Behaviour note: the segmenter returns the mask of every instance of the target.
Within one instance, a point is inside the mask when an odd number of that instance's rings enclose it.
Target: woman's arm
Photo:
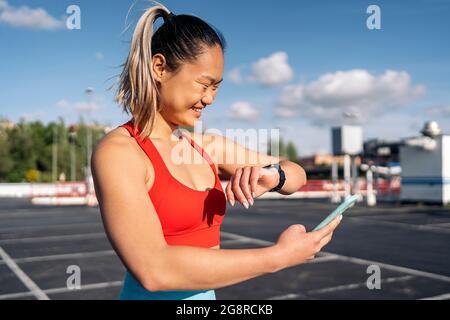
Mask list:
[[[107,236],[125,266],[147,290],[156,291],[179,290],[193,290],[217,288],[234,284],[304,262],[312,257],[328,242],[335,227],[310,233],[305,232],[304,227],[296,225],[290,227],[282,234],[275,245],[258,249],[214,249],[183,246],[169,246],[165,241],[160,222],[146,189],[145,182],[146,169],[141,158],[128,142],[99,144],[92,158],[92,167],[96,191]]]
[[[235,200],[239,201],[242,205],[248,208],[248,203],[253,204],[253,199],[265,193],[278,185],[279,181],[279,175],[276,169],[263,169],[261,168],[271,164],[279,163],[285,174],[286,179],[284,185],[278,192],[285,195],[288,195],[298,191],[307,181],[305,170],[299,165],[282,157],[277,157],[249,149],[230,139],[219,135],[197,134],[191,134],[203,147],[208,154],[212,155],[222,173],[230,179],[226,189],[227,200],[233,205]],[[251,196],[254,191],[255,197]]]
[[[305,171],[301,166],[295,163],[288,160],[283,160],[279,162],[279,163],[284,172],[286,176],[286,180],[282,188],[278,192],[285,195],[288,195],[298,191],[302,186],[306,184],[307,179]],[[278,181],[275,185],[276,186],[278,185]]]

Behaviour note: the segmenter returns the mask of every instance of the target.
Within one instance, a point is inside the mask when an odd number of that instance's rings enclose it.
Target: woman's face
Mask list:
[[[160,113],[165,120],[175,126],[185,126],[194,127],[196,123],[200,120],[205,108],[213,103],[218,90],[219,84],[222,80],[224,65],[224,58],[222,50],[218,45],[211,48],[207,48],[202,55],[198,57],[195,63],[185,63],[181,65],[180,70],[176,74],[165,71],[160,79],[160,95],[162,107]],[[194,108],[200,109],[196,112]]]

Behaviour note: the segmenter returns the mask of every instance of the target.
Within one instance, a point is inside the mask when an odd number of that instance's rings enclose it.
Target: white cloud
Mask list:
[[[421,135],[420,131],[427,120],[424,116],[415,113],[393,112],[391,113],[382,115],[363,126],[364,140],[371,138],[377,138],[389,140],[399,140],[408,137],[418,136]]]
[[[45,9],[39,8],[32,9],[27,6],[15,7],[10,6],[6,1],[0,0],[0,23],[4,23],[11,26],[16,27],[21,27],[37,29],[43,29],[50,30],[55,29],[62,28],[66,25],[63,20],[59,20],[49,15]]]
[[[296,116],[296,115],[295,111],[290,109],[284,108],[278,108],[276,109],[275,110],[275,115],[276,115],[282,118],[288,118]]]
[[[272,54],[270,57],[263,58],[252,64],[252,79],[258,83],[264,86],[276,86],[287,82],[292,79],[294,74],[292,69],[288,63],[288,57],[287,53],[281,51]]]
[[[100,109],[100,107],[97,103],[93,102],[78,102],[74,104],[75,111],[76,110],[82,112],[92,112],[96,111]]]
[[[228,115],[230,118],[248,121],[252,121],[256,120],[259,116],[259,114],[255,107],[253,107],[250,103],[243,101],[237,101],[230,106],[230,111],[229,109]]]
[[[66,109],[70,107],[70,104],[67,100],[63,99],[61,100],[59,100],[56,104],[57,107],[62,109]]]
[[[286,130],[283,135],[283,139],[285,142],[292,141],[296,147],[298,152],[299,156],[307,156],[315,154],[327,154],[331,152],[330,131],[327,129],[306,124],[302,123],[298,123],[293,128]]]
[[[409,74],[404,71],[386,70],[382,75],[376,76],[361,68],[347,71],[339,71],[322,75],[316,80],[308,84],[290,85],[284,88],[275,107],[275,114],[281,117],[291,117],[295,115],[301,116],[310,120],[315,124],[322,125],[322,124],[363,123],[391,109],[399,107],[415,100],[425,92],[425,87],[421,85],[412,86]]]
[[[399,111],[381,115],[375,118],[369,123],[362,125],[364,141],[373,138],[383,139],[389,141],[396,141],[408,137],[421,136],[420,131],[424,124],[428,119],[423,115],[412,113],[404,113]],[[315,126],[298,119],[288,123],[293,127],[291,129],[285,124],[281,126],[284,130],[282,132],[282,136],[284,140],[294,142],[300,155],[305,156],[315,154],[324,154],[331,153],[331,127]],[[450,121],[445,122],[441,120],[439,124],[442,130],[447,133],[450,128]]]
[[[19,119],[23,119],[25,122],[36,121],[41,120],[42,122],[43,117],[47,115],[47,112],[43,111],[38,111],[40,112],[28,113],[23,113],[19,115]],[[0,6],[1,8],[1,4],[0,2]]]
[[[234,83],[239,84],[243,82],[243,79],[241,73],[241,67],[239,67],[232,69],[228,74],[228,80],[229,80]]]
[[[433,117],[437,118],[437,120],[442,117],[450,117],[450,105],[443,105],[441,106],[435,106],[426,108],[425,113],[430,116]]]
[[[104,54],[100,52],[97,52],[95,56],[96,58],[96,60],[100,61],[104,59]]]
[[[100,103],[96,101],[88,102],[85,101],[71,102],[65,99],[60,99],[56,104],[57,107],[63,109],[70,111],[75,111],[89,113],[95,112],[101,109],[102,109],[102,107]]]

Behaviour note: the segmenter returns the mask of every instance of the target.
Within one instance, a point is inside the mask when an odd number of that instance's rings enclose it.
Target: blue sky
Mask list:
[[[330,126],[345,123],[359,123],[363,125],[365,138],[380,137],[390,139],[416,135],[425,120],[437,120],[444,132],[450,133],[450,44],[448,40],[450,27],[450,1],[438,0],[396,1],[280,1],[250,0],[242,1],[170,0],[161,2],[176,14],[194,14],[213,24],[224,34],[228,45],[225,55],[224,80],[215,102],[203,115],[205,127],[223,130],[231,128],[281,128],[282,135],[296,144],[300,155],[330,152]],[[145,7],[152,4],[147,1],[138,1],[129,18],[130,28],[124,34],[126,13],[134,1],[116,1],[96,0],[88,1],[40,0],[30,1],[0,0],[0,115],[17,122],[22,117],[50,122],[61,116],[69,123],[74,122],[87,108],[97,121],[115,127],[129,119],[113,101],[114,91],[107,89],[113,84],[128,53],[130,38],[136,22]],[[64,27],[67,6],[74,4],[81,8],[81,30],[69,30]],[[365,11],[370,4],[377,4],[381,11],[381,30],[369,30],[365,24],[369,14]],[[94,87],[94,94],[88,103],[83,91],[88,87]],[[343,117],[344,112],[352,117]]]

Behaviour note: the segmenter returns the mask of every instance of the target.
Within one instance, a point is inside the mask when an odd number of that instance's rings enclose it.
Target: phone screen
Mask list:
[[[351,196],[343,202],[329,215],[320,223],[312,230],[316,231],[324,227],[330,223],[333,219],[354,205],[359,198],[361,196],[357,195],[352,195],[354,196]]]

